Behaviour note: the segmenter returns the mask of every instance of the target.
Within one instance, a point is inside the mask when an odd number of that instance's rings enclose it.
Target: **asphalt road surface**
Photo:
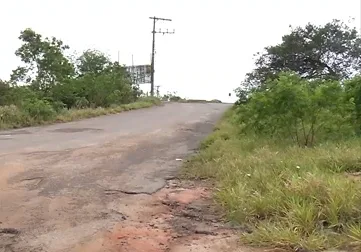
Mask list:
[[[73,251],[80,244],[90,239],[97,231],[109,228],[124,217],[113,212],[114,201],[121,195],[152,194],[163,188],[167,179],[177,173],[182,159],[193,153],[200,140],[210,133],[215,123],[230,105],[226,104],[202,104],[170,103],[162,106],[144,109],[68,123],[0,132],[0,251],[8,252],[13,251]]]

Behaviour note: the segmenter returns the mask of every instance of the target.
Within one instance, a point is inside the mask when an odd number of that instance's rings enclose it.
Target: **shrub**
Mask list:
[[[109,106],[113,104],[121,104],[123,100],[123,96],[121,92],[118,90],[116,90],[108,96],[107,99],[106,105]]]
[[[171,96],[169,99],[169,101],[177,102],[178,101],[182,100],[182,98],[178,96]]]
[[[29,99],[38,99],[39,95],[37,92],[35,92],[28,87],[27,86],[23,86],[17,87],[16,86],[8,89],[6,93],[4,95],[4,103],[8,105],[15,105],[20,106],[23,101]]]
[[[289,73],[280,73],[279,78],[267,83],[267,88],[250,93],[248,102],[238,106],[239,123],[244,124],[246,131],[255,133],[261,135],[284,139],[290,139],[295,142],[300,146],[313,146],[317,140],[341,139],[345,137],[353,136],[354,132],[352,124],[353,120],[353,101],[345,99],[345,93],[343,87],[339,82],[329,81],[307,81],[295,74]]]
[[[1,129],[10,128],[15,128],[23,126],[27,124],[27,122],[28,118],[19,109],[19,108],[14,105],[9,105],[11,106],[0,106],[0,127]]]
[[[51,103],[52,106],[54,110],[58,113],[62,111],[67,108],[67,105],[64,103],[60,101],[55,101]]]
[[[27,114],[33,119],[37,122],[46,121],[47,121],[51,120],[55,118],[56,113],[51,104],[48,102],[44,100],[36,99],[27,99],[22,103],[21,108],[22,111]]]

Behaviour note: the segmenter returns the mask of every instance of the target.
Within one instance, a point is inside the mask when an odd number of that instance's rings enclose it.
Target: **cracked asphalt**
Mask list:
[[[129,217],[116,209],[118,200],[130,196],[135,197],[123,209],[134,207],[137,201],[136,195],[153,195],[165,186],[167,180],[175,176],[183,159],[194,152],[202,138],[211,132],[215,123],[231,104],[169,103],[162,106],[144,109],[68,123],[0,132],[0,230],[14,231],[0,233],[0,251],[71,251],[92,239],[99,231],[108,230]]]

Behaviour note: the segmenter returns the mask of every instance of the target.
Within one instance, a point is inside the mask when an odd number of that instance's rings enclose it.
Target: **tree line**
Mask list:
[[[65,109],[95,108],[100,107],[106,108],[114,105],[127,104],[136,101],[142,93],[137,85],[132,84],[131,78],[124,66],[112,61],[102,52],[90,49],[85,51],[80,56],[69,56],[70,47],[61,40],[54,37],[44,37],[31,29],[26,29],[20,32],[19,40],[23,44],[16,50],[15,55],[20,58],[22,65],[13,70],[9,80],[0,80],[0,100],[1,120],[14,109],[32,117],[38,117],[42,120],[47,120]]]

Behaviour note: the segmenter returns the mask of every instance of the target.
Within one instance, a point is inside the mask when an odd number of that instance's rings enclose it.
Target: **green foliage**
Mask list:
[[[66,104],[60,101],[53,101],[51,104],[54,110],[58,113],[59,113],[66,109]]]
[[[343,87],[339,82],[327,80],[323,81],[308,81],[293,73],[281,73],[278,78],[267,82],[264,89],[250,93],[248,103],[238,105],[239,121],[245,125],[245,131],[268,136],[269,137],[285,139],[291,139],[296,142],[299,146],[313,146],[316,140],[323,140],[348,137],[353,135],[353,109],[354,105],[352,101],[346,99],[346,94]]]
[[[89,102],[85,97],[81,97],[79,98],[75,101],[75,105],[74,107],[78,109],[83,109],[89,107]]]
[[[27,99],[35,99],[39,97],[39,94],[28,87],[26,86],[16,86],[9,88],[4,95],[4,105],[17,105],[17,106],[21,105],[22,102]]]
[[[122,102],[123,97],[121,96],[123,96],[121,92],[118,90],[114,90],[116,91],[112,91],[114,92],[110,94],[107,98],[107,104],[121,104]]]
[[[173,96],[169,98],[169,102],[170,101],[176,102],[182,100],[182,98],[178,96]]]
[[[281,71],[292,71],[297,73],[303,78],[311,79],[320,78],[336,80],[348,78],[355,72],[360,70],[361,40],[357,34],[357,30],[349,28],[346,24],[337,20],[334,20],[322,26],[317,26],[309,23],[304,27],[297,27],[292,29],[290,33],[282,37],[282,43],[274,46],[265,47],[265,52],[257,54],[256,66],[255,70],[247,75],[247,78],[243,84],[248,88],[258,87],[265,83],[267,79],[274,79]]]
[[[100,75],[87,74],[78,78],[74,80],[68,84],[64,84],[65,91],[69,91],[68,96],[73,98],[73,99],[77,96],[85,97],[90,103],[97,107],[99,106],[106,107],[110,106],[114,102],[117,104],[123,104],[131,102],[135,100],[133,89],[130,81],[124,68],[116,64],[114,64],[108,71]],[[66,101],[61,100],[68,105]],[[80,90],[75,92],[74,89]]]
[[[18,107],[14,105],[9,105],[11,106],[0,106],[0,129],[13,128],[21,127],[22,126],[28,126],[28,121],[27,123],[26,117]]]
[[[83,87],[79,82],[77,78],[76,80],[70,81],[54,86],[51,90],[51,95],[54,100],[62,103],[65,104],[68,109],[74,107],[76,102],[79,98],[80,97],[84,97],[85,95],[85,84]]]
[[[94,50],[87,50],[78,58],[77,69],[79,75],[93,74],[96,75],[102,74],[103,72],[107,70],[112,63],[111,63],[110,59],[101,52]]]
[[[346,98],[347,99],[354,103],[354,109],[353,114],[355,118],[356,126],[355,124],[356,131],[358,135],[361,133],[361,76],[355,76],[355,77],[351,79],[344,82],[343,84],[345,88]]]
[[[74,68],[70,61],[64,55],[64,51],[70,48],[61,41],[55,38],[42,38],[42,36],[31,29],[26,29],[20,33],[22,34],[18,37],[23,43],[21,47],[17,50],[15,54],[20,57],[20,58],[25,65],[24,67],[18,67],[13,73],[11,77],[12,81],[22,81],[31,84],[36,88],[46,92],[48,88],[69,78],[74,75]]]
[[[23,111],[36,121],[47,121],[51,120],[55,117],[56,113],[54,109],[51,104],[47,101],[46,100],[34,99],[27,99],[22,103],[21,107],[22,111]]]
[[[351,29],[341,22],[335,20],[323,26],[308,25],[292,29],[290,33],[284,36],[280,44],[265,48],[265,53],[259,54],[254,71],[248,74],[246,79],[236,91],[239,100],[217,127],[217,130],[202,143],[200,154],[186,164],[185,175],[195,178],[213,178],[216,183],[216,198],[228,215],[229,220],[245,227],[251,231],[242,235],[242,241],[256,246],[279,247],[288,251],[320,251],[337,248],[347,251],[360,251],[361,247],[360,175],[361,167],[360,155],[361,111],[361,78],[360,73],[361,41],[355,29]]]
[[[9,84],[4,81],[3,82],[0,78],[0,106],[5,104],[6,103],[6,99],[5,95],[6,95],[10,87],[9,88]]]
[[[250,231],[242,234],[241,242],[257,246],[280,247],[286,251],[323,251],[336,248],[347,251],[361,251],[361,230],[360,226],[361,212],[359,207],[361,203],[361,186],[359,173],[361,169],[360,154],[361,150],[360,139],[351,139],[346,141],[328,142],[309,148],[303,148],[285,143],[280,139],[271,139],[262,135],[249,134],[238,124],[239,112],[237,107],[228,112],[217,126],[215,131],[203,141],[200,153],[186,162],[182,174],[187,178],[207,179],[212,178],[216,184],[215,198],[222,207],[227,215],[228,220]]]
[[[147,107],[154,104],[153,102],[137,102],[142,94],[138,85],[133,85],[130,76],[125,67],[116,62],[112,62],[105,54],[96,50],[87,50],[78,57],[74,56],[70,57],[65,54],[70,47],[66,45],[62,41],[54,37],[50,38],[45,38],[31,29],[24,29],[20,34],[21,47],[14,53],[22,60],[22,65],[14,70],[9,81],[0,81],[0,105],[4,115],[1,128],[26,126],[39,124],[56,120],[63,120],[56,117],[67,115],[65,121],[71,118],[85,118],[89,116],[118,112],[135,108],[134,103],[138,107]],[[9,115],[10,111],[14,111],[14,117]],[[97,112],[90,112],[93,108]],[[83,112],[74,112],[79,109]],[[117,109],[107,109],[112,107]],[[75,62],[72,58],[76,58]]]

